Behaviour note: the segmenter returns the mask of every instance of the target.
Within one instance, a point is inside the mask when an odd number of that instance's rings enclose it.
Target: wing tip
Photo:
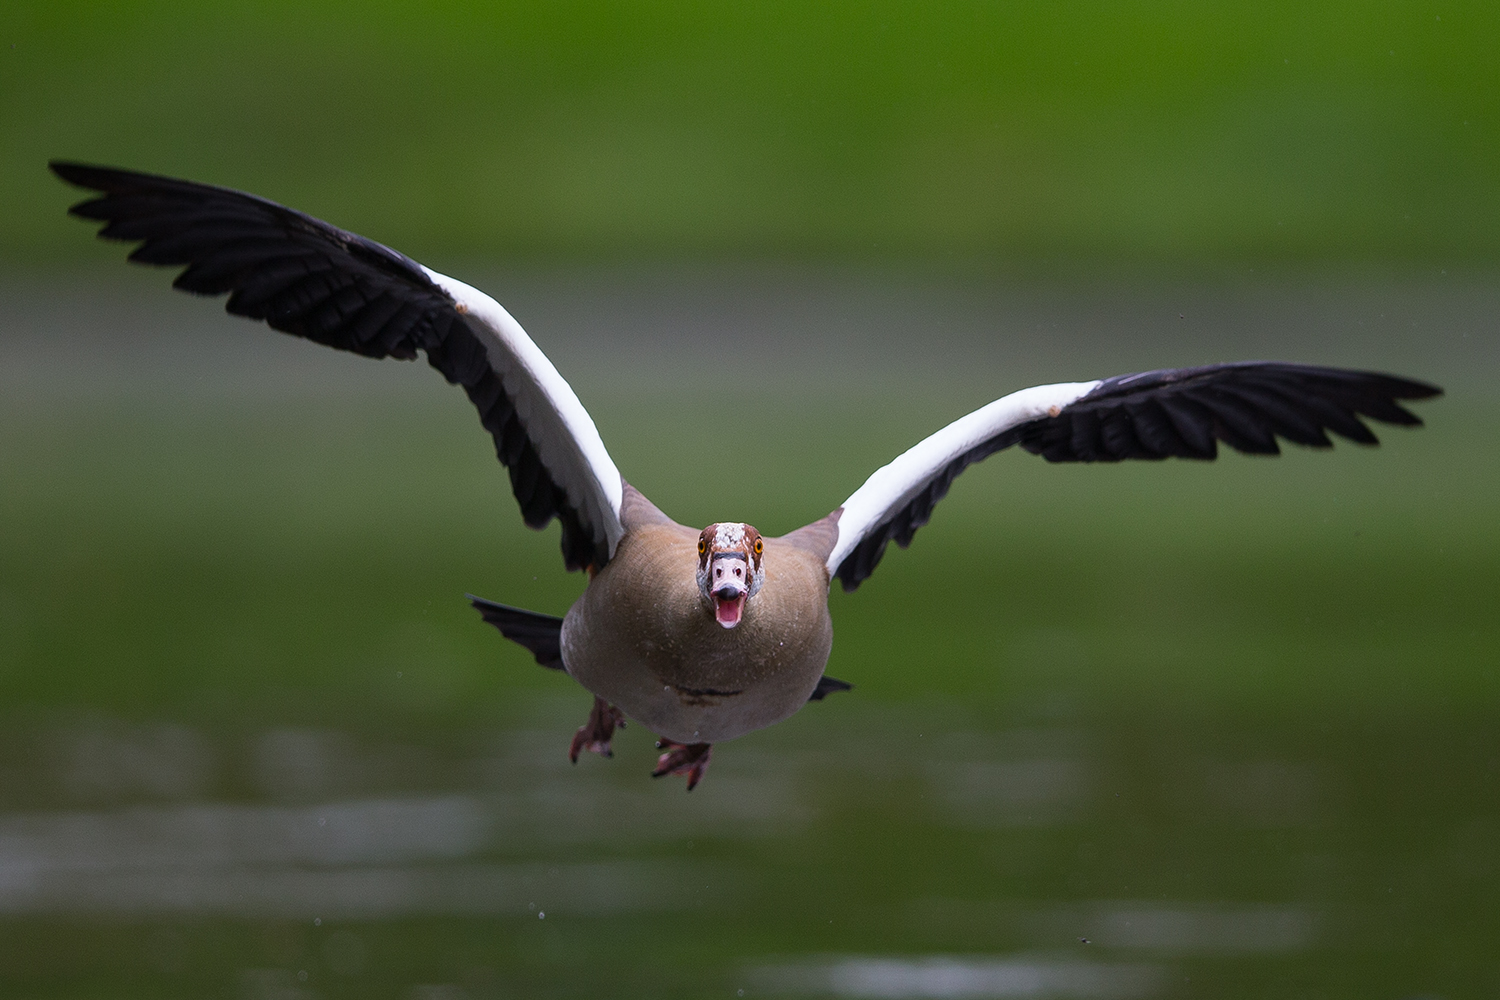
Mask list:
[[[1440,397],[1445,395],[1445,390],[1441,387],[1417,380],[1403,380],[1407,387],[1404,393],[1395,398],[1419,400]]]
[[[109,193],[119,186],[119,182],[127,177],[137,176],[134,172],[123,169],[63,159],[50,159],[47,164],[48,168],[56,177],[68,184],[82,189],[103,193]]]
[[[81,187],[93,187],[85,180],[86,176],[99,168],[95,166],[65,159],[54,158],[47,161],[48,169],[56,176],[68,183]]]

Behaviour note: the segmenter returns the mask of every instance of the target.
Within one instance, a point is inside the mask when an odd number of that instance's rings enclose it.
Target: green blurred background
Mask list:
[[[1500,247],[1500,71],[1493,56],[1500,14],[1487,3],[831,3],[267,4],[16,4],[0,13],[1,178],[12,197],[0,227],[0,252],[16,263],[79,261],[78,235],[56,224],[57,191],[35,165],[57,155],[119,162],[260,191],[432,259],[686,260],[755,258],[922,262],[976,261],[1041,270],[1063,261],[1168,268],[1271,264],[1490,262]]]
[[[28,997],[456,997],[641,995],[1469,997],[1500,991],[1500,533],[1496,315],[1500,315],[1500,12],[1481,4],[237,4],[8,4],[0,13],[0,993]],[[820,516],[921,435],[1015,387],[1255,356],[1389,370],[1444,385],[1419,431],[1380,430],[1382,447],[1193,463],[1059,467],[1007,452],[966,473],[908,552],[893,552],[856,595],[834,594],[834,674],[858,687],[721,750],[698,791],[649,781],[650,735],[629,729],[613,762],[562,760],[588,699],[477,622],[463,592],[562,614],[583,583],[560,570],[555,531],[527,532],[467,401],[423,366],[365,362],[271,333],[177,294],[64,212],[78,198],[43,169],[55,157],[124,165],[242,188],[306,210],[487,289],[518,317],[581,394],[625,476],[684,523],[742,517],[775,534]],[[728,404],[742,412],[740,478],[695,474],[726,433],[703,415]]]

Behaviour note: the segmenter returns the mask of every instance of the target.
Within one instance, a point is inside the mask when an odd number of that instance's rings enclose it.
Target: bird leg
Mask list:
[[[569,751],[569,758],[575,765],[581,751],[587,750],[607,758],[612,757],[611,740],[616,728],[625,728],[626,720],[621,710],[595,695],[593,708],[585,725],[579,728],[572,739]]]
[[[670,774],[682,774],[687,776],[687,790],[691,791],[701,780],[710,761],[712,745],[707,743],[683,744],[663,738],[657,740],[656,747],[667,751],[660,755],[656,768],[652,773],[652,777],[657,778]]]

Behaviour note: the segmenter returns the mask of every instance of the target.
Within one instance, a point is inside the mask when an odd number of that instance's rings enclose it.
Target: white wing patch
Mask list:
[[[423,267],[430,279],[455,299],[459,312],[484,345],[492,368],[500,375],[504,389],[548,473],[585,517],[587,524],[603,527],[611,558],[623,533],[620,518],[624,484],[590,416],[566,380],[508,311],[488,295],[460,281]]]
[[[838,523],[839,538],[825,565],[832,576],[846,557],[872,529],[886,522],[897,511],[908,503],[954,460],[978,445],[1022,423],[1056,413],[1094,389],[1100,380],[1032,387],[1009,394],[953,422],[929,436],[871,475],[868,480],[845,501]]]

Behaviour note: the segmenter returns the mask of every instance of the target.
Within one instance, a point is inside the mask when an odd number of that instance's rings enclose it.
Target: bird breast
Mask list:
[[[734,630],[720,627],[696,582],[698,532],[676,524],[652,524],[628,531],[613,557],[569,611],[562,629],[562,655],[567,671],[587,689],[615,705],[659,735],[684,743],[724,741],[784,719],[805,704],[820,678],[831,648],[832,628],[827,607],[827,570],[815,555],[778,539],[765,540],[765,581]]]

